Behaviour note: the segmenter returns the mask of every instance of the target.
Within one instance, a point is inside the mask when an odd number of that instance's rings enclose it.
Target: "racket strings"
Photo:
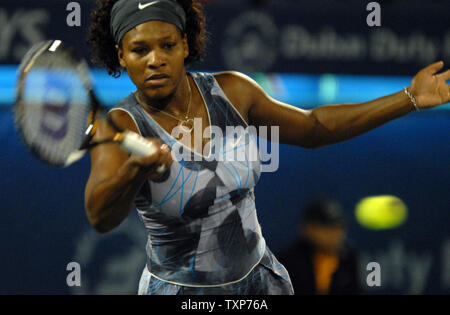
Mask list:
[[[20,98],[17,104],[16,119],[20,129],[22,137],[29,147],[42,159],[54,165],[64,165],[73,152],[79,149],[85,138],[85,131],[88,125],[90,113],[90,102],[88,89],[85,84],[88,79],[84,77],[85,73],[78,71],[77,63],[66,55],[45,53],[34,59],[34,64],[27,68],[19,89]]]

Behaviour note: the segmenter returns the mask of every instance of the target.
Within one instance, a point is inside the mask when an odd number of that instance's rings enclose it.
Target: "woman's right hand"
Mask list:
[[[159,149],[154,153],[145,157],[140,157],[135,155],[131,155],[128,160],[124,163],[123,167],[129,172],[132,172],[128,175],[134,176],[145,177],[150,179],[155,180],[161,177],[170,167],[173,162],[170,149],[166,144],[162,144],[160,140],[156,138],[145,138],[155,146]]]

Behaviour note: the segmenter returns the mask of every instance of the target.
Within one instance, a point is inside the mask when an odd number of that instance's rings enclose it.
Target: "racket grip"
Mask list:
[[[157,151],[157,147],[151,142],[150,142],[141,136],[134,132],[127,131],[122,133],[121,137],[120,146],[125,150],[130,153],[138,156],[143,157],[153,154]]]

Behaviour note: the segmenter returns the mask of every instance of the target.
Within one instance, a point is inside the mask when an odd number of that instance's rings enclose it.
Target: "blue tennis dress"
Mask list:
[[[158,138],[172,149],[173,162],[169,170],[158,180],[149,180],[144,184],[135,200],[135,205],[148,234],[146,250],[147,262],[140,281],[139,294],[294,294],[288,273],[266,246],[256,214],[254,188],[260,177],[261,164],[257,150],[256,136],[250,132],[247,124],[227,98],[213,76],[205,73],[190,73],[199,90],[208,110],[210,125],[214,127],[209,155],[203,156],[180,143],[160,126],[138,103],[133,93],[110,110],[125,110],[134,120],[142,136]]]

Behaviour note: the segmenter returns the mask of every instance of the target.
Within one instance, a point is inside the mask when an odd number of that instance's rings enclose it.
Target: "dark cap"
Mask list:
[[[302,224],[311,223],[317,224],[325,226],[346,226],[346,219],[343,210],[341,206],[337,201],[327,199],[323,199],[309,203],[304,209],[302,220]]]

